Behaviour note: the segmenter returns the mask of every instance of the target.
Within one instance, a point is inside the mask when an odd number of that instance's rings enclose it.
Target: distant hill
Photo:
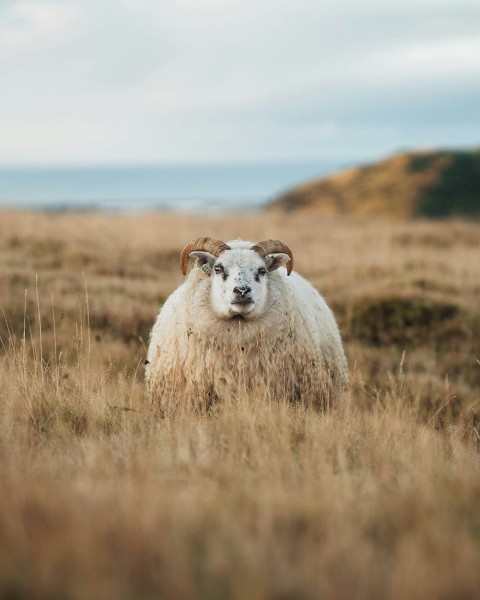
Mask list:
[[[419,217],[442,218],[453,216],[480,217],[480,150],[472,151],[439,151],[406,153],[397,155],[377,163],[344,171],[328,177],[309,182],[287,191],[269,205],[270,209],[286,211],[309,211],[327,214],[378,215],[394,218],[408,218]]]

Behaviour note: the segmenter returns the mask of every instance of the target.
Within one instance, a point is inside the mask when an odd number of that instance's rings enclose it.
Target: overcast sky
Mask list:
[[[253,160],[369,160],[407,148],[480,146],[480,0],[0,0],[0,164],[114,163]]]

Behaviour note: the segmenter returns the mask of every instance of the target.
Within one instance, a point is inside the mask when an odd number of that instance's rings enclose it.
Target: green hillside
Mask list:
[[[377,215],[395,218],[412,218],[416,217],[443,218],[453,216],[480,217],[480,150],[472,151],[439,151],[406,153],[397,155],[380,162],[340,172],[329,177],[309,182],[287,191],[271,203],[270,209],[285,211],[309,211],[328,214]]]

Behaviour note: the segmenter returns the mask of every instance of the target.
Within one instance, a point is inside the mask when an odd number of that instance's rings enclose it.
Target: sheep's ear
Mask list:
[[[268,271],[271,272],[277,269],[281,266],[285,265],[291,260],[289,255],[282,253],[278,253],[274,254],[270,254],[265,257],[265,261]]]
[[[189,258],[197,258],[197,264],[201,267],[207,263],[211,268],[216,260],[216,257],[208,252],[204,251],[193,251],[189,253]]]

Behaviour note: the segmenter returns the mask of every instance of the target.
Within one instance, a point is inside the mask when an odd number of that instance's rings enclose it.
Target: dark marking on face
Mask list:
[[[214,265],[214,269],[215,273],[223,275],[222,276],[223,281],[226,281],[228,277],[228,274],[221,263],[217,263]]]
[[[255,275],[255,280],[256,282],[260,282],[260,278],[261,276],[265,276],[267,272],[265,268],[261,267],[261,269],[260,267]]]

